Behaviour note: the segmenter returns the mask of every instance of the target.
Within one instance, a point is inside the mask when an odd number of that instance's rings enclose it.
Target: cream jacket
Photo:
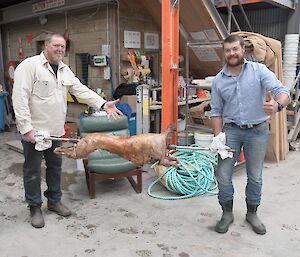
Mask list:
[[[48,131],[51,136],[62,136],[64,133],[64,125],[66,117],[67,107],[67,94],[68,90],[72,94],[82,99],[87,104],[92,107],[99,109],[106,101],[79,81],[69,67],[62,62],[59,63],[58,69],[56,78],[54,71],[43,53],[39,55],[27,58],[21,63],[17,67],[15,71],[12,98],[17,127],[21,134],[25,134],[33,129],[37,131]]]

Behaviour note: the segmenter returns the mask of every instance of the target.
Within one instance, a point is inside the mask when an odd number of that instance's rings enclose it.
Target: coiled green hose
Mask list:
[[[170,152],[170,156],[177,158],[179,162],[178,167],[169,166],[158,178],[149,185],[148,189],[148,193],[150,196],[158,199],[169,200],[183,199],[192,197],[202,195],[206,193],[212,195],[217,194],[217,183],[216,179],[214,175],[214,167],[217,163],[217,157],[213,155],[206,151],[194,150],[179,150]],[[165,182],[164,185],[169,191],[181,195],[179,196],[160,196],[152,193],[151,190],[154,185],[163,178]],[[152,165],[152,169],[153,168],[156,164]],[[191,146],[197,146],[196,144]]]

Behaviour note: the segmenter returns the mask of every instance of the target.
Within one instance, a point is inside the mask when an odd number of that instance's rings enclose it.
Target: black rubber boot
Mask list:
[[[227,232],[229,227],[233,222],[234,219],[232,211],[233,205],[233,200],[223,203],[219,202],[222,208],[223,212],[222,216],[220,220],[216,225],[215,227],[215,231],[219,233],[225,233]]]
[[[59,215],[65,217],[67,217],[71,215],[71,211],[64,205],[60,202],[53,204],[52,205],[49,201],[48,203],[48,210],[51,211],[55,212]]]
[[[246,221],[251,225],[254,232],[258,234],[262,235],[266,233],[266,229],[263,223],[261,222],[256,213],[257,211],[257,207],[260,205],[251,205],[247,203],[247,208]]]
[[[45,226],[45,224],[44,220],[40,206],[36,206],[32,205],[31,207],[30,205],[30,213],[31,223],[33,227],[37,228],[41,228]]]

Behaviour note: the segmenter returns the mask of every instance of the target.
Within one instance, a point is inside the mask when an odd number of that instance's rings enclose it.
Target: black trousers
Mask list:
[[[23,150],[25,160],[23,166],[23,178],[25,193],[25,199],[29,206],[34,205],[41,206],[42,202],[41,191],[41,163],[44,156],[46,167],[46,179],[47,189],[44,193],[44,196],[48,198],[48,201],[52,203],[56,203],[60,201],[62,196],[61,187],[61,176],[62,156],[54,154],[53,152],[55,148],[61,146],[61,142],[55,141],[52,142],[52,147],[48,149],[43,151],[39,151],[35,150],[35,144],[28,142],[22,140]]]

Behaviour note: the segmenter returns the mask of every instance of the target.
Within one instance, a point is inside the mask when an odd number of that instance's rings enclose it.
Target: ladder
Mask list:
[[[293,148],[293,144],[296,140],[298,136],[300,129],[300,105],[299,107],[300,99],[300,90],[298,86],[297,87],[299,80],[300,82],[300,72],[298,72],[298,74],[291,89],[292,95],[294,96],[290,105],[288,106],[292,109],[289,109],[289,112],[293,114],[294,117],[292,125],[290,128],[288,135],[288,140],[291,147]]]

